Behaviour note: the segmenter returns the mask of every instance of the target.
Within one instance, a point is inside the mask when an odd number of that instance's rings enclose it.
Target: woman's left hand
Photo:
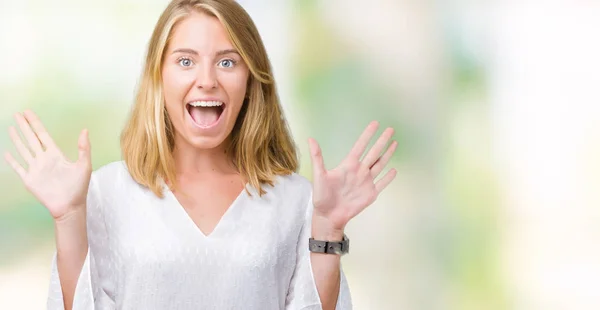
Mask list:
[[[313,138],[309,139],[309,145],[313,170],[313,202],[314,206],[313,219],[313,225],[327,225],[329,230],[342,233],[347,223],[375,201],[379,194],[389,185],[396,175],[396,170],[392,169],[376,182],[375,180],[385,167],[394,153],[398,145],[397,141],[393,141],[385,152],[381,154],[395,131],[391,128],[387,128],[361,161],[361,157],[379,126],[378,122],[372,121],[367,127],[355,144],[348,156],[335,168],[331,170],[326,170],[323,159],[321,150],[317,142]]]

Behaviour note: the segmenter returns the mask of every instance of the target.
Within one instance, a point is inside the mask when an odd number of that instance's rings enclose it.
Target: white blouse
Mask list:
[[[307,179],[297,174],[277,177],[273,187],[265,185],[266,194],[260,197],[254,188],[246,185],[253,197],[242,191],[210,234],[206,237],[188,215],[170,190],[165,186],[165,196],[161,199],[132,179],[124,162],[114,162],[99,169],[93,173],[88,194],[87,211],[87,225],[89,250],[75,290],[73,310],[104,309],[248,309],[265,310],[272,309],[322,309],[312,271],[308,243],[311,232],[312,206],[312,185]],[[48,309],[64,309],[55,253],[53,264],[47,305]],[[340,289],[336,309],[343,310],[352,308],[348,284],[342,271]]]

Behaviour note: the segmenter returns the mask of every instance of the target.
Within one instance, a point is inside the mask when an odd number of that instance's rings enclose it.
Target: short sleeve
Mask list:
[[[86,209],[88,242],[89,246],[83,267],[78,279],[75,291],[73,306],[73,310],[110,309],[115,309],[114,298],[114,282],[112,269],[113,265],[110,256],[108,237],[101,206],[101,198],[94,175],[92,175],[88,192]],[[63,297],[61,285],[57,267],[57,255],[55,251],[53,258],[47,304],[47,310],[55,310],[64,309]]]
[[[308,207],[305,215],[304,224],[302,227],[297,245],[297,259],[295,268],[286,299],[286,310],[321,310],[322,306],[312,270],[308,241],[311,235],[311,228],[313,207],[311,195],[308,201]],[[348,310],[352,309],[352,305],[350,293],[347,281],[340,263],[340,289],[335,310]]]

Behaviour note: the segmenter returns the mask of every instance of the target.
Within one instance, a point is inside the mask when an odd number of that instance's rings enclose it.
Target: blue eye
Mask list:
[[[185,57],[181,57],[183,58],[178,59],[178,62],[181,66],[186,67],[190,67],[193,63],[191,59]]]
[[[233,60],[231,59],[225,59],[219,62],[220,67],[221,66],[227,68],[231,68],[237,63]]]

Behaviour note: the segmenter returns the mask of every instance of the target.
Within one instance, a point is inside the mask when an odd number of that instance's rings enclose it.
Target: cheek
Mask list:
[[[163,71],[162,79],[163,77],[163,90],[167,106],[172,105],[179,105],[185,96],[188,90],[190,85],[193,81],[189,76],[190,75],[180,72],[168,68]]]
[[[246,88],[248,75],[247,73],[241,73],[237,74],[230,74],[226,76],[222,79],[222,84],[228,95],[230,100],[237,105],[241,105],[245,96],[246,92]]]

